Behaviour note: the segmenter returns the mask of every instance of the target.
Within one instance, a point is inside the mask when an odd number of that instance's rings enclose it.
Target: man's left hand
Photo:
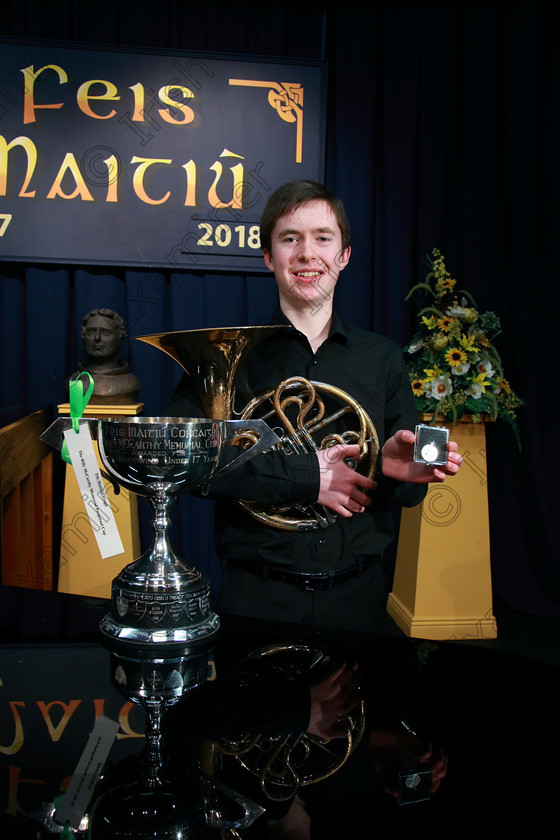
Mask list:
[[[387,477],[406,482],[418,483],[441,482],[448,476],[456,475],[463,461],[462,457],[457,451],[457,442],[449,441],[447,445],[448,458],[446,465],[433,466],[413,461],[413,450],[416,437],[411,430],[399,430],[390,438],[386,441],[382,449],[382,473]]]
[[[447,775],[447,758],[444,754],[442,748],[438,746],[433,747],[430,742],[412,733],[406,733],[396,730],[370,730],[368,738],[368,745],[370,758],[384,786],[385,791],[396,797],[398,796],[397,773],[408,766],[425,765],[431,772],[431,793],[435,793],[439,788],[442,781]]]

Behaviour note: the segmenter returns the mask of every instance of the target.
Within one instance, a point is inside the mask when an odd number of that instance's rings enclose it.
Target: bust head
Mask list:
[[[119,358],[119,352],[122,339],[126,337],[124,322],[119,314],[111,310],[102,308],[90,310],[82,319],[81,335],[83,342],[88,364],[93,370],[99,372],[117,367],[120,363]]]

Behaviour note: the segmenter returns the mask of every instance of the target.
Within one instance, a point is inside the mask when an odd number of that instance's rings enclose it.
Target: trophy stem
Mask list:
[[[89,840],[150,840],[157,838],[169,840],[184,840],[210,836],[205,823],[204,804],[195,776],[189,771],[178,774],[170,761],[166,759],[163,747],[162,722],[168,703],[164,698],[155,698],[143,704],[146,718],[146,744],[141,754],[116,765],[98,789],[92,805],[89,817]]]
[[[161,770],[163,766],[162,743],[162,731],[161,726],[163,715],[165,708],[162,704],[150,704],[145,705],[146,727],[145,732],[146,742],[146,746],[142,764],[143,780],[147,788],[152,789],[162,786]]]
[[[171,546],[169,536],[169,529],[171,522],[169,515],[169,509],[175,500],[174,496],[167,495],[163,489],[148,497],[154,513],[152,520],[153,538],[150,546],[146,552],[126,568],[129,573],[133,572],[136,585],[149,582],[151,588],[178,586],[186,580],[193,580],[200,576],[200,572],[191,564],[176,555]]]
[[[155,533],[151,551],[153,557],[174,555],[169,543],[168,536],[168,531],[171,521],[168,513],[170,505],[174,502],[174,498],[162,493],[148,498],[154,510],[154,514],[152,522],[152,526]]]

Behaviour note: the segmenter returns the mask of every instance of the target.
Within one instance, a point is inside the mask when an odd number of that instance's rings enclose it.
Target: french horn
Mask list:
[[[236,376],[241,359],[278,331],[287,328],[285,324],[268,326],[219,328],[172,332],[140,336],[135,338],[158,348],[176,360],[191,378],[205,417],[215,419],[265,420],[277,435],[277,439],[271,448],[290,454],[310,453],[340,444],[357,444],[360,448],[360,469],[371,479],[375,471],[379,448],[379,439],[373,422],[361,405],[349,394],[335,386],[295,376],[284,380],[276,387],[254,398],[240,412],[233,409]],[[260,522],[281,530],[306,531],[327,527],[337,518],[333,512],[318,504],[267,505],[251,500],[242,500],[238,503],[252,517]],[[248,451],[256,439],[249,427],[240,431],[228,442]],[[347,459],[346,463],[353,468],[358,468],[358,460]]]
[[[299,788],[322,781],[340,770],[355,750],[363,737],[366,722],[365,703],[362,699],[357,706],[340,720],[341,736],[326,741],[308,732],[281,732],[276,735],[247,734],[236,737],[222,738],[212,744],[224,758],[229,757],[257,780],[262,791],[269,800],[280,802],[289,800],[298,793]],[[332,668],[332,660],[326,652],[316,646],[301,642],[286,642],[269,645],[251,652],[234,666],[229,676],[231,682],[238,685],[265,683],[270,676],[279,675],[283,678],[310,681]]]
[[[357,444],[360,448],[360,461],[363,461],[365,474],[371,479],[375,471],[379,447],[376,430],[371,419],[358,402],[342,389],[325,383],[308,380],[302,377],[291,377],[281,382],[277,387],[266,392],[251,401],[241,413],[240,418],[246,420],[260,418],[269,423],[280,438],[276,448],[288,454],[302,454],[330,448],[338,444]],[[243,500],[239,503],[249,514],[259,521],[280,529],[297,531],[312,530],[332,524],[336,515],[319,504],[310,505],[298,504],[286,506],[264,506],[256,502]],[[325,404],[325,397],[335,398],[344,405],[327,415]],[[334,428],[344,417],[347,422],[352,415],[355,427],[341,431]],[[346,463],[354,469],[358,467],[358,460],[346,458]],[[248,441],[253,442],[253,435],[247,435]],[[238,435],[239,440],[243,443],[243,435]]]

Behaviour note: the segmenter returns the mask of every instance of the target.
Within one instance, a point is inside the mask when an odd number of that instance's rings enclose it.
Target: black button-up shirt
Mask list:
[[[210,482],[210,492],[216,499],[216,539],[218,554],[226,561],[241,560],[246,563],[287,566],[296,571],[333,571],[348,567],[360,559],[378,557],[394,538],[394,527],[388,499],[405,506],[417,504],[425,496],[426,486],[399,483],[377,476],[379,487],[372,495],[373,503],[365,512],[348,518],[336,516],[334,524],[312,531],[293,532],[276,529],[253,518],[236,503],[235,499],[256,500],[260,503],[276,505],[317,501],[319,489],[319,464],[315,453],[293,454],[271,452],[262,454],[226,475]],[[344,325],[335,312],[329,337],[314,354],[306,337],[295,328],[278,308],[270,323],[290,325],[252,353],[238,377],[234,405],[237,413],[255,396],[274,388],[289,377],[298,376],[340,388],[356,400],[372,419],[381,445],[399,429],[414,429],[418,418],[401,349],[393,342],[379,335]],[[201,416],[189,376],[184,376],[166,408],[168,416]],[[340,408],[342,404],[327,394],[324,398],[327,415]],[[347,428],[347,418],[336,420],[337,432]],[[280,426],[276,418],[269,424]]]

